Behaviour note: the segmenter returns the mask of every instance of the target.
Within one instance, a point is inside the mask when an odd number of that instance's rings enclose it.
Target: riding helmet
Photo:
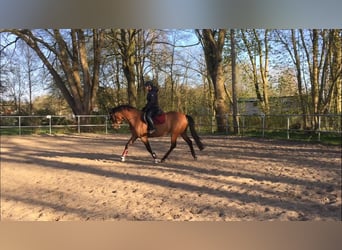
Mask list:
[[[145,87],[149,86],[153,87],[153,85],[152,81],[146,81],[144,84]]]

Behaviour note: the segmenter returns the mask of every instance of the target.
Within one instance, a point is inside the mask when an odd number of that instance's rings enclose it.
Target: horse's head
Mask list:
[[[138,118],[140,121],[141,117],[141,112],[135,108],[129,105],[125,104],[126,105],[120,105],[116,107],[109,110],[109,119],[111,120],[113,128],[116,129],[120,128],[120,126],[124,120],[128,122],[131,126],[132,121],[136,121]]]
[[[109,118],[112,123],[113,128],[115,129],[119,129],[120,127],[120,126],[125,118],[122,113],[123,112],[120,112],[114,108],[110,110],[109,114]]]

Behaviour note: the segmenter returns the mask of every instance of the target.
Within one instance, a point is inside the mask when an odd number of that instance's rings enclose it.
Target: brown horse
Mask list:
[[[137,138],[141,139],[149,153],[151,154],[155,162],[159,162],[155,153],[152,149],[148,140],[148,137],[160,137],[169,134],[171,135],[171,145],[169,150],[165,154],[161,160],[162,163],[165,160],[171,152],[176,146],[178,136],[181,135],[188,145],[194,159],[197,159],[192,143],[186,132],[189,126],[191,134],[200,150],[204,150],[204,146],[201,141],[195,130],[194,120],[191,116],[172,111],[162,114],[165,116],[162,123],[155,122],[156,131],[151,135],[147,134],[147,125],[143,118],[143,112],[129,105],[120,105],[110,110],[109,115],[114,129],[118,129],[123,121],[128,122],[131,132],[131,137],[126,144],[120,160],[124,161],[128,153],[128,146],[134,143]]]

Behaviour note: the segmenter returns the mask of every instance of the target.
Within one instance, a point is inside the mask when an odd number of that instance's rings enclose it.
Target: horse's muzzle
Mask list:
[[[113,129],[117,130],[120,129],[121,125],[117,123],[113,123],[112,125]]]

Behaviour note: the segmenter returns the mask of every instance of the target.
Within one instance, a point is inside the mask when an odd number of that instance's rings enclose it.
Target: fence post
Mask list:
[[[18,124],[19,122],[18,126],[19,130],[19,135],[21,135],[21,116],[18,116]]]
[[[290,127],[290,118],[291,117],[287,116],[287,139],[290,139],[290,129],[289,131]]]
[[[47,115],[46,118],[49,119],[49,132],[50,136],[52,132],[51,125],[52,125],[51,122],[51,117],[52,119],[51,115]]]
[[[261,114],[262,120],[262,136],[264,139],[265,133],[265,114]]]
[[[215,116],[212,116],[211,121],[211,132],[213,135],[214,132],[214,128]]]
[[[108,125],[108,118],[106,115],[105,120],[105,134],[108,134],[108,127],[107,129]]]
[[[321,133],[320,135],[321,123],[321,115],[318,115],[318,140],[320,143],[320,137]]]
[[[228,118],[229,120],[229,115],[227,112],[226,117],[226,135],[228,135],[229,131],[229,123]]]
[[[78,132],[80,135],[80,117],[81,116],[77,115],[78,127]]]

